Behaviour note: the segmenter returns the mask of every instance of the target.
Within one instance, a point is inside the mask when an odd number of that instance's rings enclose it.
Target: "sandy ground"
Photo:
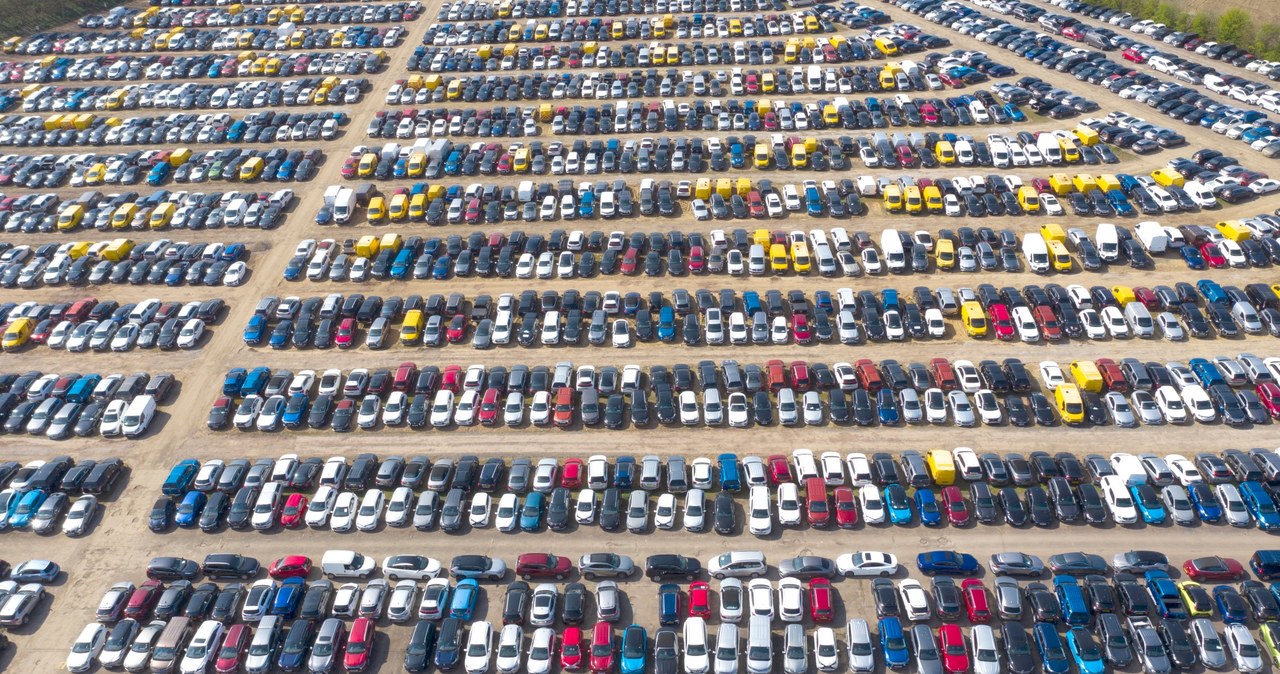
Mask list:
[[[625,279],[614,277],[569,281],[464,280],[354,284],[287,284],[279,274],[300,238],[353,237],[376,231],[428,234],[426,225],[318,227],[311,220],[325,186],[338,182],[341,159],[362,137],[389,84],[406,76],[403,63],[431,18],[413,24],[409,41],[392,52],[390,69],[373,77],[374,86],[364,103],[349,110],[353,119],[344,137],[318,145],[330,156],[316,181],[295,186],[301,203],[277,231],[138,232],[138,241],[166,238],[196,241],[244,241],[250,244],[252,274],[245,286],[236,289],[101,287],[93,294],[127,302],[149,297],[196,299],[216,293],[228,301],[230,313],[199,351],[166,353],[90,354],[75,358],[43,348],[6,358],[10,369],[175,372],[182,385],[176,401],[163,408],[153,433],[134,443],[81,439],[58,443],[30,438],[1,440],[12,458],[31,459],[66,453],[82,458],[122,455],[132,468],[130,479],[108,503],[97,530],[82,540],[8,533],[5,558],[46,557],[61,562],[69,572],[35,622],[10,634],[18,649],[0,657],[0,669],[48,673],[61,668],[68,647],[110,583],[140,579],[151,555],[174,554],[198,559],[213,551],[238,551],[266,562],[287,553],[317,556],[331,547],[349,547],[378,558],[401,551],[447,558],[458,552],[482,552],[513,560],[521,551],[546,550],[573,556],[602,548],[642,557],[656,551],[677,551],[706,558],[731,549],[763,549],[773,563],[799,551],[832,556],[857,548],[884,549],[911,561],[923,549],[956,548],[984,558],[993,551],[1017,549],[1044,554],[1079,548],[1108,555],[1134,546],[1161,549],[1177,561],[1214,552],[1244,558],[1273,539],[1264,533],[1207,525],[1188,532],[1168,527],[1128,529],[1075,526],[1017,532],[1008,527],[785,532],[760,542],[742,534],[723,541],[717,535],[658,532],[643,536],[589,532],[506,535],[487,529],[460,536],[419,532],[339,535],[325,531],[203,534],[195,530],[156,535],[146,529],[146,516],[170,464],[182,457],[221,458],[274,456],[291,451],[307,456],[420,453],[432,456],[583,456],[595,452],[699,456],[724,451],[761,454],[798,447],[865,451],[969,445],[981,451],[1114,451],[1123,449],[1189,453],[1235,447],[1280,445],[1275,425],[1240,432],[1218,427],[1065,430],[1061,429],[837,428],[755,429],[749,437],[735,430],[666,428],[640,431],[463,429],[412,436],[408,429],[338,435],[314,432],[265,435],[206,431],[205,416],[226,368],[259,365],[303,369],[393,366],[407,359],[424,364],[551,364],[563,360],[599,365],[691,363],[704,358],[760,362],[773,357],[831,362],[861,357],[924,360],[937,356],[972,359],[1018,357],[1028,361],[1130,356],[1161,361],[1250,351],[1264,357],[1277,353],[1268,338],[1198,341],[1180,344],[1149,341],[1022,345],[953,337],[944,343],[917,342],[860,346],[699,348],[649,343],[626,352],[597,347],[472,350],[454,345],[439,353],[398,347],[380,352],[261,351],[243,346],[239,333],[259,297],[358,291],[383,295],[459,291],[469,295],[536,289],[792,289],[871,288],[1044,282],[1029,275],[987,274],[843,280],[804,279]],[[1099,100],[1106,110],[1127,110],[1154,120],[1151,110],[1036,67],[885,5],[892,16],[954,39],[957,48],[984,49],[999,61]],[[1266,169],[1271,162],[1207,131],[1176,125],[1192,145],[1143,158],[1125,154],[1125,164],[1107,170],[1147,171],[1199,147],[1226,147],[1252,167]],[[1004,226],[1028,233],[1044,221],[1033,217],[977,221],[874,215],[840,225],[876,232],[885,227],[938,229],[962,224]],[[1046,279],[1064,283],[1146,285],[1196,279],[1173,260],[1160,260],[1155,272],[1137,274],[1126,268]],[[537,223],[521,229],[544,233],[556,228],[707,231],[712,226],[682,218],[590,224]],[[383,630],[377,649],[382,671],[397,671],[410,629],[398,626]],[[624,586],[639,622],[655,628],[655,586],[637,580]],[[1167,221],[1199,223],[1269,211],[1280,204],[1275,196],[1218,212],[1178,216]],[[873,614],[865,583],[845,581],[836,584],[848,617]],[[79,290],[46,288],[11,292],[12,299],[66,300],[84,295]],[[1274,281],[1274,270],[1210,272],[1223,282]],[[780,225],[788,229],[835,225],[830,222],[791,217]],[[1064,128],[1065,124],[1039,119],[1007,130]],[[818,176],[748,173],[748,177],[799,180]],[[1095,220],[1067,217],[1063,225],[1095,227]],[[451,225],[433,230],[434,235],[468,231]],[[501,588],[488,586],[489,600],[500,599]],[[56,235],[39,235],[29,241],[66,240]],[[986,171],[932,171],[939,176]],[[1020,171],[1024,178],[1049,173]]]

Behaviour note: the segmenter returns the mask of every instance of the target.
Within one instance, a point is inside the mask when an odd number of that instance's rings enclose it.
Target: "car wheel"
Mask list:
[[[596,578],[596,574],[592,573],[584,573],[583,578],[590,581],[594,581]]]
[[[880,573],[880,577],[885,578],[887,578],[891,576],[890,572],[888,571],[883,571]]]
[[[719,573],[717,574],[713,574],[714,577],[718,580],[722,580],[726,577],[723,573]]]
[[[527,574],[524,574],[520,576],[522,579],[526,581],[531,580],[531,576]]]
[[[555,577],[556,580],[562,580],[564,579],[564,575],[562,574],[556,574]]]
[[[396,574],[392,573],[388,573],[387,575],[387,579],[393,581],[398,580],[398,576]]]

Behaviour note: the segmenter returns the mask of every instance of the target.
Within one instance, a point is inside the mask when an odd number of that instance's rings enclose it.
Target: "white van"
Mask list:
[[[749,631],[746,657],[747,671],[751,674],[770,674],[773,669],[773,648],[770,616],[752,615],[749,622]]]
[[[1105,261],[1109,263],[1117,261],[1120,255],[1118,233],[1115,225],[1111,223],[1102,223],[1098,225],[1097,234],[1097,245],[1099,256]]]
[[[322,573],[328,578],[363,578],[371,574],[376,565],[374,559],[350,550],[329,550],[324,553],[321,563]]]
[[[1052,165],[1061,165],[1064,161],[1061,147],[1056,136],[1051,133],[1042,133],[1038,136],[1036,146],[1044,158],[1045,162]]]
[[[1033,273],[1044,274],[1050,270],[1050,261],[1047,246],[1041,234],[1037,233],[1027,233],[1023,239],[1023,255],[1027,260],[1028,266]]]
[[[765,275],[768,265],[768,261],[765,252],[764,246],[760,244],[753,244],[750,248],[748,258],[748,272],[754,276]]]
[[[156,406],[155,396],[147,395],[141,395],[136,397],[131,401],[122,417],[121,426],[123,436],[132,438],[139,437],[145,433],[154,417]]]
[[[1139,301],[1132,301],[1124,306],[1124,317],[1135,335],[1142,338],[1152,338],[1155,334],[1154,322],[1148,308]]]
[[[903,273],[906,269],[907,263],[899,232],[895,229],[886,229],[882,231],[881,242],[881,248],[889,271],[896,274]]]

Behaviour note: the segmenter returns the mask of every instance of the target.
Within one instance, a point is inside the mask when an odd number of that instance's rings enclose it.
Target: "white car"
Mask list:
[[[191,349],[197,347],[205,331],[205,325],[204,321],[198,318],[192,318],[185,323],[179,333],[177,341],[177,347],[183,349]]]
[[[489,522],[492,502],[490,496],[487,492],[477,491],[472,497],[469,509],[469,522],[471,527],[476,528],[482,528],[487,527]]]
[[[368,532],[375,530],[381,520],[385,502],[385,493],[379,489],[370,489],[365,494],[357,511],[355,523],[358,530]]]
[[[1165,462],[1173,473],[1179,484],[1185,487],[1189,487],[1193,484],[1203,482],[1203,476],[1193,462],[1182,455],[1178,454],[1174,454],[1165,458]]]
[[[480,394],[477,390],[464,390],[458,399],[453,418],[454,425],[462,426],[469,426],[474,425],[480,400]]]
[[[617,348],[629,348],[632,343],[631,331],[629,322],[625,319],[616,319],[613,323],[611,332],[612,338],[612,345]]]
[[[1085,329],[1086,336],[1092,340],[1098,340],[1106,338],[1107,334],[1107,329],[1098,313],[1092,309],[1085,309],[1080,311],[1078,317]]]
[[[1138,520],[1137,510],[1131,495],[1122,478],[1116,475],[1107,475],[1100,480],[1100,489],[1115,522],[1122,525],[1135,524]]]
[[[96,659],[104,647],[108,631],[106,625],[94,621],[85,626],[71,647],[66,663],[67,671],[76,672],[87,672],[92,668]]]
[[[1119,308],[1115,306],[1107,306],[1102,309],[1100,316],[1110,336],[1116,339],[1129,338],[1131,335],[1130,327],[1123,314]]]
[[[179,665],[180,674],[203,674],[207,669],[209,663],[218,652],[223,631],[223,624],[217,621],[209,620],[200,624],[190,642],[187,646]]]
[[[705,492],[700,489],[690,489],[685,496],[685,503],[683,515],[685,530],[692,532],[699,532],[705,530]]]
[[[848,577],[888,577],[896,574],[898,570],[898,560],[894,554],[876,551],[855,551],[839,555],[836,560],[837,571],[842,575]]]
[[[691,485],[695,488],[705,490],[711,489],[713,485],[713,464],[710,458],[701,457],[693,460],[690,464],[690,475]]]
[[[655,507],[654,516],[655,527],[662,529],[671,529],[675,528],[678,507],[675,495],[670,493],[664,493],[659,496]]]
[[[550,423],[553,410],[552,399],[550,393],[546,391],[539,391],[534,394],[529,410],[530,421],[535,425],[540,426],[545,426]]]
[[[1223,633],[1225,643],[1232,656],[1237,671],[1251,674],[1262,671],[1264,665],[1262,656],[1257,643],[1246,625],[1235,623],[1226,625]]]
[[[686,619],[683,626],[683,636],[684,648],[683,652],[684,670],[687,674],[705,674],[710,671],[710,648],[708,643],[705,619],[699,616],[694,616]]]
[[[757,578],[748,582],[747,589],[751,616],[763,616],[772,620],[774,615],[773,584],[767,579]]]
[[[965,392],[956,390],[947,391],[947,396],[948,404],[952,411],[952,415],[955,425],[961,427],[973,427],[976,423],[973,406]]]
[[[905,579],[899,582],[898,588],[907,618],[914,622],[927,621],[931,618],[931,613],[928,595],[920,582],[913,579]]]
[[[359,584],[355,583],[346,583],[339,587],[335,594],[331,611],[335,617],[355,617],[359,605],[361,594],[361,588]]]
[[[519,497],[513,493],[508,492],[503,494],[499,501],[495,515],[495,524],[497,529],[505,533],[515,531],[518,525],[518,521],[520,508]]]
[[[1203,423],[1210,423],[1217,419],[1217,411],[1205,390],[1198,383],[1185,386],[1181,392],[1181,399],[1196,421]]]
[[[777,490],[777,502],[778,520],[780,525],[793,527],[800,526],[802,519],[802,507],[796,483],[790,482],[785,482],[778,485]]]
[[[1066,381],[1065,376],[1059,365],[1053,361],[1042,361],[1039,365],[1039,371],[1041,378],[1046,388],[1051,392]]]
[[[72,504],[67,513],[61,530],[65,535],[74,537],[84,535],[92,524],[96,515],[98,503],[97,497],[91,494],[85,494],[79,498]]]
[[[520,625],[508,624],[503,627],[499,637],[496,660],[496,668],[500,674],[514,674],[520,669],[523,646],[523,630]]]
[[[519,391],[513,391],[508,394],[503,409],[503,420],[506,425],[510,427],[518,426],[523,423],[524,417],[524,394]]]
[[[816,660],[816,664],[819,671],[835,671],[839,666],[839,652],[834,631],[829,627],[819,627],[813,635],[813,650]]]
[[[971,633],[973,660],[973,674],[1000,674],[1001,670],[1000,656],[993,629],[988,625],[974,625],[971,629]]]
[[[804,615],[803,604],[804,588],[803,583],[799,578],[789,577],[778,580],[778,607],[779,617],[785,622],[802,622]]]
[[[932,424],[941,424],[946,423],[948,416],[948,412],[947,397],[946,393],[939,388],[929,388],[924,393],[924,403],[926,420]]]
[[[401,426],[405,421],[405,417],[409,404],[409,400],[407,394],[401,391],[394,391],[389,394],[386,403],[382,410],[382,423],[387,426]]]
[[[1155,400],[1166,421],[1171,424],[1185,424],[1188,420],[1188,415],[1185,404],[1177,391],[1170,384],[1158,387],[1154,395]]]
[[[863,520],[868,524],[884,524],[887,520],[887,510],[879,490],[874,486],[863,486],[858,492],[860,508]]]
[[[743,584],[738,578],[726,578],[719,581],[720,613],[721,623],[737,623],[742,619],[746,595]]]
[[[404,527],[410,525],[413,512],[415,496],[413,490],[408,487],[402,486],[394,490],[386,505],[386,521],[388,526],[397,527]]]
[[[596,495],[594,490],[590,489],[584,489],[579,492],[575,505],[574,514],[575,520],[578,524],[587,525],[591,524],[594,520],[596,507]]]
[[[447,389],[442,389],[436,393],[432,404],[430,416],[430,422],[433,427],[445,427],[449,425],[452,420],[453,412],[454,393]]]
[[[357,496],[354,492],[344,491],[338,494],[329,521],[331,531],[342,532],[350,531],[355,523],[357,510],[359,509],[359,501]]]
[[[984,425],[1002,425],[1004,422],[1003,412],[996,396],[990,389],[981,389],[974,395],[974,404]]]
[[[856,452],[851,452],[845,456],[845,462],[851,484],[858,487],[864,487],[873,483],[873,478],[869,461],[867,457],[864,453]]]
[[[493,642],[493,632],[492,625],[487,621],[478,621],[471,624],[468,634],[465,650],[464,667],[467,674],[483,674],[488,671]]]
[[[531,638],[526,663],[526,671],[530,674],[549,674],[555,659],[555,630],[550,627],[542,627],[535,630]]]
[[[771,501],[768,488],[763,486],[752,486],[750,490],[748,510],[748,530],[753,534],[759,536],[765,536],[772,532]]]
[[[304,518],[305,524],[312,528],[321,528],[327,524],[337,499],[338,493],[332,485],[325,484],[319,487],[309,503]]]
[[[750,406],[746,394],[741,392],[733,392],[728,396],[727,403],[727,414],[729,426],[735,428],[742,428],[747,427],[750,423]]]

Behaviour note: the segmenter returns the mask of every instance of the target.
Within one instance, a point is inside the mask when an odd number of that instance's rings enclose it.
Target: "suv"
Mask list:
[[[649,556],[646,561],[645,572],[648,577],[655,580],[673,576],[683,576],[691,580],[697,577],[702,569],[698,560],[675,554],[659,554]]]
[[[718,579],[723,579],[727,577],[760,577],[766,574],[768,569],[765,556],[762,552],[754,551],[733,551],[723,553],[708,561],[707,568],[710,575]]]
[[[204,575],[211,579],[220,578],[238,578],[244,580],[250,579],[258,573],[260,565],[257,559],[231,553],[214,553],[206,556],[201,567]]]

